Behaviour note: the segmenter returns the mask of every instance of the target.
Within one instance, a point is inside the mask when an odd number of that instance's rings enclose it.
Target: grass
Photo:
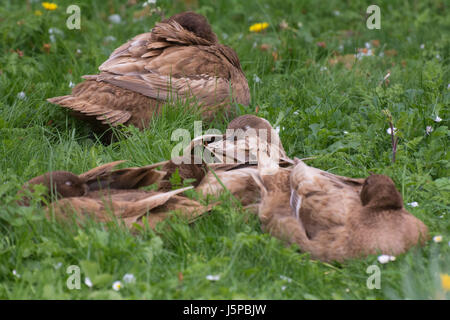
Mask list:
[[[73,230],[46,220],[40,205],[22,209],[14,203],[16,192],[26,180],[50,170],[67,170],[79,173],[109,161],[127,159],[127,166],[143,165],[167,159],[178,141],[171,141],[171,133],[179,127],[193,132],[193,123],[201,117],[181,106],[170,107],[146,130],[127,129],[127,136],[108,146],[102,145],[85,124],[69,116],[67,112],[46,102],[46,98],[70,93],[69,82],[79,83],[83,74],[95,74],[98,67],[116,47],[137,34],[148,31],[160,17],[157,13],[136,18],[143,9],[140,1],[75,2],[81,7],[81,30],[67,30],[65,9],[74,1],[57,1],[57,10],[47,12],[38,1],[3,0],[0,9],[0,299],[380,299],[426,299],[449,298],[441,286],[440,274],[450,273],[450,229],[449,128],[449,5],[440,0],[414,1],[391,1],[381,3],[381,30],[367,30],[365,11],[372,1],[243,1],[233,0],[156,2],[166,17],[189,7],[207,16],[221,42],[233,47],[239,56],[251,88],[252,102],[248,107],[236,106],[237,114],[258,113],[280,129],[281,140],[290,157],[319,156],[310,164],[337,174],[359,177],[374,172],[391,176],[402,194],[407,209],[429,227],[431,236],[442,235],[442,243],[429,242],[424,248],[415,248],[384,265],[377,262],[377,255],[336,265],[313,261],[295,247],[290,247],[262,232],[258,220],[244,211],[224,193],[221,204],[190,227],[175,215],[155,231],[147,230],[136,236],[120,228],[108,228],[94,223],[83,229]],[[81,290],[69,290],[66,285],[69,265],[81,266]],[[374,263],[381,269],[381,289],[368,289],[366,268]],[[376,55],[354,60],[350,65],[332,63],[337,59],[352,58],[368,42]],[[399,138],[395,163],[392,163],[392,149],[388,118],[385,110],[389,110]],[[128,273],[135,275],[136,283],[126,285],[119,291],[112,290],[112,283]],[[249,33],[249,26],[257,22],[268,22],[270,27],[261,33]],[[219,116],[213,123],[204,123],[203,128],[225,129],[227,120]],[[122,23],[113,25],[107,18],[114,13],[121,15]],[[206,275],[220,275],[220,280],[213,282],[206,279]],[[91,289],[83,283],[86,276],[94,282]],[[278,26],[284,20],[290,28],[283,29]],[[382,80],[390,71],[389,84]],[[417,201],[417,208],[406,204]],[[426,126],[434,130],[427,135]]]

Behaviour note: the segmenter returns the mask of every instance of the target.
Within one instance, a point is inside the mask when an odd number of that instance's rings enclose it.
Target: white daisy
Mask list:
[[[390,135],[392,134],[392,131],[390,127],[385,131]],[[394,134],[394,136],[397,131],[397,128],[393,127]]]
[[[145,7],[149,5],[150,4],[154,4],[158,1],[154,0],[148,0],[142,4],[142,7]]]
[[[289,283],[293,282],[292,281],[292,279],[286,276],[282,275],[280,275],[280,279],[281,279],[288,282]]]
[[[65,33],[61,30],[57,28],[51,28],[48,30],[49,34],[62,35]]]
[[[433,237],[433,241],[436,243],[438,243],[442,242],[443,238],[441,235],[438,235]]]
[[[379,263],[384,264],[385,264],[391,261],[395,261],[396,258],[393,256],[382,254],[384,255],[380,255],[377,259]]]
[[[123,281],[126,283],[134,283],[135,281],[136,280],[134,275],[132,274],[125,274],[123,278]]]
[[[417,201],[416,203],[415,201],[407,204],[412,207],[417,207],[419,205]]]
[[[435,119],[434,120],[435,122],[439,122],[438,123],[442,121],[442,117],[441,119],[440,117],[436,115]]]
[[[25,92],[22,91],[17,94],[17,98],[22,100],[26,99],[26,95]]]
[[[117,14],[113,14],[114,15],[110,15],[108,18],[109,21],[114,24],[118,24],[121,23],[121,16]]]
[[[84,282],[86,286],[87,285],[88,287],[92,287],[93,285],[92,280],[91,282],[90,278],[86,277]]]
[[[122,285],[121,281],[115,281],[112,286],[113,290],[118,291],[122,288]]]
[[[207,275],[206,278],[207,280],[212,281],[216,281],[220,280],[220,275]]]
[[[116,41],[116,38],[113,36],[108,36],[104,38],[104,41],[107,42],[111,42]]]

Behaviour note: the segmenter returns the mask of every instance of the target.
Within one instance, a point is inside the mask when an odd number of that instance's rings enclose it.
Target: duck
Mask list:
[[[79,175],[66,171],[57,171],[49,172],[34,178],[27,182],[18,193],[21,197],[19,205],[30,206],[30,200],[27,196],[27,191],[33,191],[37,184],[44,185],[48,191],[42,204],[45,206],[46,216],[50,220],[54,219],[60,222],[72,222],[75,218],[76,224],[80,225],[88,217],[99,222],[105,222],[118,221],[130,229],[134,229],[135,223],[143,226],[147,225],[151,228],[155,228],[157,223],[164,220],[174,211],[180,211],[181,215],[191,222],[205,212],[210,211],[216,203],[204,205],[197,201],[184,196],[178,195],[194,187],[190,186],[169,191],[147,190],[139,188],[157,184],[167,173],[154,169],[163,165],[167,162],[157,163],[141,167],[133,167],[115,170],[112,169],[125,160],[120,160],[97,167]]]
[[[344,225],[348,212],[358,210],[354,207],[359,208],[359,195],[365,180],[360,178],[352,178],[336,175],[323,170],[306,165],[304,161],[294,158],[296,165],[291,174],[289,183],[291,189],[289,202],[296,218],[301,221],[309,237],[313,239],[317,232],[321,230],[326,230],[333,226]]]
[[[263,230],[290,244],[297,244],[302,251],[309,253],[312,258],[326,262],[341,262],[351,259],[363,258],[373,254],[400,255],[413,247],[425,244],[428,238],[428,229],[423,222],[404,209],[402,197],[391,178],[384,175],[372,175],[362,180],[337,176],[329,173],[322,174],[321,170],[308,166],[302,160],[294,159],[296,163],[287,180],[290,191],[286,192],[284,182],[276,183],[281,175],[279,168],[275,168],[270,176],[259,170],[254,178],[261,190],[262,196],[258,211]],[[303,209],[307,212],[311,218],[302,220]],[[305,178],[297,186],[299,176]],[[328,177],[328,180],[321,177]]]
[[[231,113],[231,105],[235,103],[250,105],[250,94],[247,80],[242,70],[238,56],[232,48],[219,43],[216,35],[205,17],[199,14],[189,11],[177,14],[156,24],[150,32],[140,34],[114,50],[107,60],[99,66],[100,74],[83,76],[84,81],[74,87],[71,94],[47,99],[51,103],[71,110],[74,116],[91,123],[96,132],[105,131],[109,126],[132,125],[140,129],[148,127],[153,116],[161,113],[164,105],[179,101],[197,105],[200,109],[204,119],[212,119],[221,110]]]
[[[43,185],[46,191],[43,195],[43,201],[48,203],[53,199],[84,196],[90,192],[102,189],[136,189],[154,184],[161,180],[166,173],[155,168],[165,165],[166,161],[140,167],[132,167],[114,170],[115,167],[127,161],[125,160],[118,160],[98,166],[78,175],[68,171],[51,171],[35,177],[24,183],[18,192],[18,204],[22,206],[30,206],[30,193],[34,192],[37,185]]]
[[[60,223],[74,222],[80,226],[89,218],[97,222],[107,223],[108,222],[117,222],[130,229],[134,229],[135,223],[143,226],[147,225],[154,230],[158,222],[162,221],[167,218],[170,212],[178,209],[184,212],[186,216],[194,218],[210,208],[203,206],[194,200],[179,196],[173,201],[169,207],[163,207],[171,198],[194,187],[191,186],[166,192],[160,192],[152,190],[127,190],[113,189],[92,191],[80,197],[69,197],[60,199],[49,204],[46,208],[46,217],[51,220],[54,219]],[[184,211],[185,206],[191,210]],[[158,208],[156,212],[151,211]]]
[[[204,195],[219,195],[227,190],[244,206],[252,210],[255,205],[260,199],[260,191],[252,176],[258,172],[258,162],[260,157],[272,157],[272,160],[281,166],[288,167],[292,165],[293,161],[287,156],[277,133],[266,119],[253,115],[246,114],[238,117],[232,120],[228,125],[226,129],[226,134],[215,138],[220,138],[210,143],[205,143],[205,153],[214,161],[206,163],[207,170],[205,175],[196,188],[196,191]]]

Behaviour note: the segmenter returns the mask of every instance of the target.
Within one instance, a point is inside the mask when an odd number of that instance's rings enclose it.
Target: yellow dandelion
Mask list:
[[[58,5],[56,3],[44,2],[43,1],[42,5],[44,8],[44,9],[52,11],[56,9],[57,9]]]
[[[268,28],[269,24],[266,22],[262,22],[264,23],[256,23],[250,26],[249,31],[252,32],[260,32]]]
[[[35,10],[34,13],[34,15],[39,16],[41,16],[43,13],[39,10]]]
[[[446,291],[450,291],[450,275],[446,274],[440,274],[442,288]]]

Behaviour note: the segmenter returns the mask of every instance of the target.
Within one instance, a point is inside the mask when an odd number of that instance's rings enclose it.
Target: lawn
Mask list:
[[[56,10],[46,10],[39,1],[1,0],[0,8],[0,299],[426,299],[449,298],[449,286],[440,276],[450,273],[450,214],[449,133],[450,75],[449,71],[450,27],[450,6],[443,0],[409,1],[378,1],[381,9],[381,29],[367,29],[365,9],[375,1],[220,0],[158,1],[143,8],[142,1],[90,1],[58,0]],[[253,113],[268,119],[274,127],[279,127],[281,139],[289,157],[318,156],[307,164],[341,175],[364,178],[371,172],[389,175],[402,193],[406,209],[429,226],[431,240],[422,248],[415,248],[386,264],[381,264],[375,256],[338,264],[327,264],[312,260],[295,246],[290,247],[260,230],[258,218],[246,212],[225,193],[220,199],[221,204],[189,226],[175,214],[154,231],[144,230],[136,236],[119,227],[108,227],[93,223],[83,229],[72,229],[47,221],[41,206],[20,207],[15,203],[17,191],[24,182],[47,171],[64,170],[80,173],[110,161],[128,159],[126,166],[140,166],[168,159],[172,149],[178,142],[170,139],[176,128],[186,128],[193,134],[195,121],[202,118],[181,105],[170,107],[143,132],[131,127],[117,134],[117,142],[104,146],[84,123],[73,118],[64,110],[46,102],[46,98],[70,93],[71,85],[81,82],[81,75],[93,74],[114,49],[135,35],[149,31],[157,21],[188,8],[206,15],[221,42],[235,48],[250,85],[252,101],[249,107],[236,105],[237,114]],[[81,29],[68,30],[66,9],[71,3],[81,7]],[[67,269],[71,265],[80,266],[82,288],[70,290],[66,285],[69,275]],[[377,265],[381,273],[381,289],[369,289],[367,267]],[[229,119],[219,116],[211,123],[203,123],[203,128],[225,129]],[[387,132],[390,120],[395,128],[398,143],[394,163],[391,136]],[[249,27],[256,22],[267,22],[270,26],[262,32],[250,32]],[[133,274],[135,281],[127,284],[123,279],[125,274]],[[111,286],[119,279],[123,287],[116,292]],[[84,284],[87,276],[92,286]]]

